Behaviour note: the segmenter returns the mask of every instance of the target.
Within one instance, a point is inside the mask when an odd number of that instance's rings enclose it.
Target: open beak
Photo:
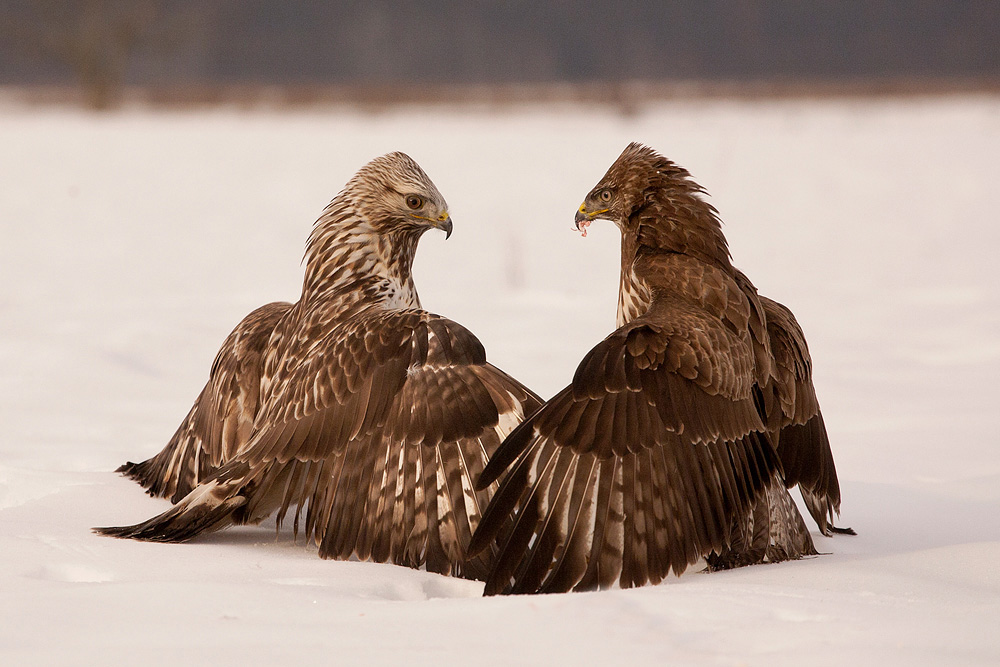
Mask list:
[[[602,209],[594,211],[587,211],[585,204],[581,204],[575,215],[575,228],[581,233],[583,237],[587,237],[587,229],[594,219],[609,211],[606,209]]]
[[[585,227],[591,222],[607,213],[610,209],[606,208],[590,211],[587,209],[585,204],[581,204],[576,213],[575,217],[575,221],[577,229],[581,229],[581,223]]]

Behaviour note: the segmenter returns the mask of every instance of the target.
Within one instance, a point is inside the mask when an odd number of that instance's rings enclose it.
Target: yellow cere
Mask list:
[[[416,213],[411,214],[411,217],[432,222],[443,222],[449,219],[449,212],[444,212],[436,218],[432,218],[415,214]]]
[[[607,208],[598,210],[590,212],[586,211],[585,204],[581,204],[579,211],[585,215],[589,218],[593,218],[598,215],[605,213],[610,209]]]

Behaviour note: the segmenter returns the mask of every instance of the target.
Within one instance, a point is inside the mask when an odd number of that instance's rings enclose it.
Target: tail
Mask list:
[[[747,565],[778,562],[797,559],[818,554],[806,525],[794,502],[789,494],[779,473],[775,473],[771,482],[745,522],[733,526],[729,547],[720,553],[712,553],[706,559],[710,570],[730,569]]]
[[[245,491],[247,484],[246,475],[220,474],[200,485],[166,512],[136,525],[121,527],[102,527],[93,529],[96,533],[112,537],[161,542],[184,542],[204,533],[213,532],[231,525],[246,522],[241,509],[249,502]]]

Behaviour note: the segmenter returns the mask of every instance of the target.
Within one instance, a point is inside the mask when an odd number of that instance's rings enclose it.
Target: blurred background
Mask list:
[[[697,94],[745,95],[930,92],[1000,88],[1000,4],[994,0],[894,0],[890,2],[774,0],[622,0],[618,1],[512,0],[508,2],[353,0],[4,0],[0,5],[0,85],[17,88],[31,100],[76,102],[100,109],[131,99],[159,104],[231,102],[303,103],[320,100],[382,105],[405,102],[495,101],[580,98],[627,107],[647,98]]]
[[[472,654],[503,662],[674,664],[1000,664],[1000,446],[996,426],[1000,364],[1000,187],[1000,0],[666,0],[661,2],[282,0],[0,0],[0,591],[0,664],[111,664],[121,655],[168,665],[222,655],[248,664],[306,662],[327,646],[349,662],[447,665]],[[572,230],[573,213],[623,147],[633,140],[646,143],[690,170],[720,212],[734,261],[762,292],[790,306],[805,331],[843,490],[843,522],[860,533],[854,540],[816,538],[822,559],[703,577],[627,593],[487,604],[457,598],[478,590],[438,586],[427,573],[372,571],[362,563],[328,563],[263,527],[250,543],[140,545],[94,537],[87,527],[145,519],[156,503],[111,470],[159,451],[199,393],[220,343],[247,312],[269,301],[299,298],[303,244],[317,215],[361,164],[396,149],[417,159],[448,199],[456,233],[425,235],[413,269],[424,307],[468,326],[483,342],[491,361],[547,398],[563,388],[588,350],[615,327],[621,237],[611,224],[594,224],[586,240]]]

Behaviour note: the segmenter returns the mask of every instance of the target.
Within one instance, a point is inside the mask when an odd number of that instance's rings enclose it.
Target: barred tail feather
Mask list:
[[[730,569],[748,565],[796,560],[807,556],[818,555],[807,527],[799,511],[787,490],[779,473],[775,472],[765,493],[755,505],[746,519],[734,525],[728,547],[719,552],[712,553],[706,559],[710,570]]]

